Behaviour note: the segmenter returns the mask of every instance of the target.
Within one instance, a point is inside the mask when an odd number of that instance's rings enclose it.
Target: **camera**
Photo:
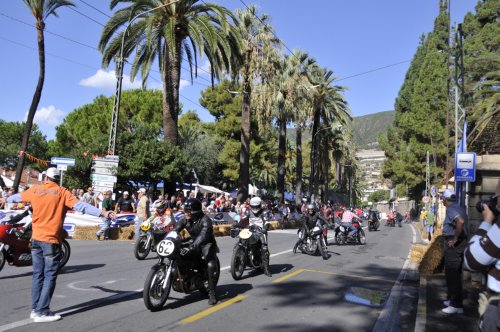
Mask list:
[[[476,205],[476,210],[480,213],[482,213],[484,209],[482,204],[486,204],[491,211],[493,212],[495,216],[499,214],[496,207],[497,203],[496,202],[496,198],[493,198],[493,196],[489,198],[488,199],[479,201]]]

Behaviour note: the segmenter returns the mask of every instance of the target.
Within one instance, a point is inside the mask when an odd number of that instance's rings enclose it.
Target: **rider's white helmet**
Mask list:
[[[262,201],[260,197],[256,196],[252,198],[251,198],[250,202],[250,206],[253,212],[256,213],[260,211],[261,207],[261,205]]]

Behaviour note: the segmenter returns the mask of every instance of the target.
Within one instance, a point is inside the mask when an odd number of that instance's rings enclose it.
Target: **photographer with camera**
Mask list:
[[[479,202],[476,208],[482,215],[483,221],[476,233],[471,239],[465,251],[464,259],[465,267],[470,270],[488,272],[487,285],[487,291],[479,295],[479,312],[480,318],[478,331],[498,331],[500,328],[500,179],[496,187],[495,195],[488,200]]]

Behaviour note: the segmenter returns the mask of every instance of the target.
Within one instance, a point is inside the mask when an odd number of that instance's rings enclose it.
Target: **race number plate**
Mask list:
[[[175,245],[174,242],[169,239],[164,239],[166,240],[162,240],[157,246],[157,251],[158,255],[163,256],[169,256],[173,253],[175,249]]]

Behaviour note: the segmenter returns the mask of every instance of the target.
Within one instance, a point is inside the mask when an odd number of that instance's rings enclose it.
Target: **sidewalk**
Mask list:
[[[464,280],[463,288],[464,292],[464,314],[447,315],[440,310],[444,308],[443,302],[446,298],[446,286],[444,273],[427,276],[421,276],[420,282],[419,299],[415,330],[420,332],[427,331],[431,332],[442,331],[476,331],[478,319],[478,293],[482,290],[482,286],[474,282],[470,281],[470,279]]]

